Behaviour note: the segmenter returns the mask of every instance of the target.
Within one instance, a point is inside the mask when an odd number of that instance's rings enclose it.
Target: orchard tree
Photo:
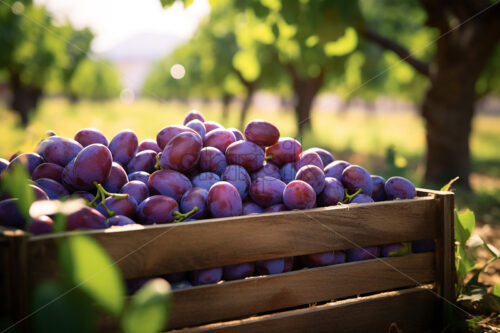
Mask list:
[[[498,91],[498,69],[500,29],[500,5],[498,1],[480,0],[420,0],[398,1],[391,0],[327,1],[331,11],[315,10],[322,7],[322,1],[315,0],[297,1],[259,0],[238,1],[242,7],[268,12],[268,8],[279,10],[280,16],[289,18],[289,22],[300,22],[299,30],[308,30],[308,21],[314,27],[321,25],[332,28],[342,23],[353,26],[364,39],[394,53],[418,73],[419,89],[427,82],[428,87],[421,104],[421,111],[426,123],[426,133],[427,137],[425,179],[427,184],[442,184],[458,175],[461,179],[459,183],[468,188],[471,165],[469,140],[476,101],[490,91]],[[316,76],[310,76],[307,87],[311,96],[322,78],[320,70]],[[370,82],[381,78],[387,82],[383,75],[400,66],[394,63],[369,79]],[[417,43],[420,47],[409,45],[408,40],[417,41],[419,37],[428,43]],[[289,67],[293,77],[301,77],[293,73],[302,73],[295,68]],[[302,42],[288,48],[302,50]],[[363,80],[356,90],[360,90],[368,84]],[[301,105],[310,104],[298,102],[296,108],[298,114]],[[354,15],[331,15],[335,13],[354,13]],[[294,87],[300,86],[300,81],[294,78]],[[168,5],[172,0],[162,0],[164,5]],[[296,8],[308,7],[299,13]],[[212,0],[215,7],[220,1]],[[363,10],[355,10],[358,4]],[[328,36],[337,36],[330,32]]]
[[[311,110],[315,97],[331,75],[342,75],[346,56],[355,50],[358,41],[357,34],[353,26],[360,17],[357,4],[316,0],[307,1],[291,0],[287,2],[250,0],[243,2],[239,2],[242,10],[251,10],[260,21],[265,23],[274,34],[275,40],[272,45],[276,56],[275,61],[285,68],[290,78],[294,95],[294,106],[300,135],[311,126]],[[251,26],[246,26],[241,33],[251,30]]]
[[[63,83],[62,91],[68,96],[73,103],[81,96],[79,96],[69,89],[72,80],[81,63],[87,59],[88,59],[87,55],[90,50],[91,44],[94,37],[93,33],[87,27],[80,30],[75,29],[68,21],[58,29],[61,33],[61,38],[66,41],[65,51],[67,55],[67,60],[65,64],[62,68],[62,85]],[[105,71],[114,71],[114,69],[110,64],[111,70],[103,69]],[[120,82],[119,81],[112,83],[116,85]]]
[[[0,37],[2,44],[0,52],[0,68],[5,71],[12,97],[10,103],[11,108],[19,114],[23,126],[28,123],[30,112],[36,109],[43,94],[49,85],[56,86],[60,89],[67,86],[78,65],[85,56],[89,49],[92,36],[88,30],[77,31],[68,23],[62,26],[56,26],[51,16],[43,6],[35,6],[29,1],[9,1],[11,6],[0,5]]]
[[[155,65],[146,79],[143,91],[146,95],[162,97],[174,96],[178,98],[186,98],[193,95],[203,97],[216,97],[222,99],[223,109],[223,119],[228,117],[228,105],[234,96],[244,96],[240,116],[240,128],[243,125],[253,97],[261,82],[265,82],[267,87],[272,80],[276,85],[282,76],[278,71],[283,70],[275,65],[275,54],[272,45],[275,39],[272,31],[266,23],[261,21],[250,11],[238,12],[231,2],[225,2],[225,6],[216,6],[206,20],[200,24],[192,39],[175,50],[172,54]],[[170,68],[175,64],[182,64],[186,70],[185,78],[175,79],[170,74]]]
[[[426,122],[427,148],[425,179],[429,184],[443,184],[458,175],[461,179],[460,183],[468,188],[471,165],[469,141],[473,116],[477,99],[496,87],[492,73],[498,73],[498,55],[494,57],[494,53],[498,53],[500,34],[500,6],[497,2],[482,0],[422,0],[401,2],[389,1],[373,1],[370,10],[364,12],[364,25],[358,26],[358,30],[365,39],[393,52],[429,81],[429,87],[422,103],[422,115]],[[404,19],[418,14],[422,19],[422,26],[411,27],[413,32],[417,32],[426,27],[433,31],[435,38],[426,44],[420,58],[415,53],[408,50],[408,46],[401,38],[401,31],[409,32]],[[398,13],[400,20],[396,22],[390,17],[394,13]]]
[[[115,67],[111,62],[104,59],[95,59],[85,58],[80,64],[72,76],[67,89],[68,93],[79,98],[86,98],[96,100],[102,100],[119,97],[122,88],[119,73]]]

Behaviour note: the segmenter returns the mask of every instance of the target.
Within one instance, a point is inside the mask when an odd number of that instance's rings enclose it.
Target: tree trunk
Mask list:
[[[9,79],[9,83],[12,95],[10,106],[15,112],[19,114],[21,120],[21,124],[24,126],[28,125],[30,113],[37,108],[40,100],[42,96],[42,91],[38,88],[24,85],[21,81],[20,76],[16,73],[11,73]]]
[[[245,120],[252,101],[253,96],[256,90],[256,86],[255,82],[247,82],[244,84],[247,90],[247,93],[242,105],[242,107],[240,115],[240,121],[239,128],[244,131]]]
[[[227,119],[229,116],[229,106],[233,98],[233,95],[226,93],[225,92],[222,96],[222,117],[223,119]]]
[[[298,123],[298,136],[301,137],[305,132],[311,128],[311,110],[314,99],[322,86],[324,81],[324,70],[322,69],[319,76],[315,77],[300,77],[294,68],[291,66],[289,67],[292,77],[295,100],[295,111]]]
[[[467,23],[438,40],[436,56],[430,71],[430,78],[431,84],[422,105],[422,114],[426,121],[427,149],[425,176],[425,181],[427,185],[442,186],[456,176],[461,177],[457,184],[470,189],[469,176],[471,170],[469,141],[471,132],[471,125],[476,102],[475,85],[488,60],[494,52],[496,41],[489,25],[482,22],[478,19]]]
[[[383,47],[394,52],[421,74],[428,76],[431,84],[422,105],[422,115],[426,121],[427,151],[425,179],[426,184],[441,186],[456,176],[460,177],[459,185],[470,188],[469,177],[471,168],[469,140],[471,132],[471,124],[477,97],[475,93],[476,83],[488,60],[492,55],[500,38],[500,6],[495,6],[487,1],[472,1],[450,0],[446,1],[420,0],[427,15],[426,25],[438,29],[440,36],[437,40],[436,54],[431,67],[422,62],[397,43],[371,30],[360,30],[361,35]]]

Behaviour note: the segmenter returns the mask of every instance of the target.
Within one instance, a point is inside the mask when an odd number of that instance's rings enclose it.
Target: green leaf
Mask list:
[[[145,284],[133,297],[130,305],[122,317],[121,325],[125,333],[133,333],[137,332],[146,333],[155,333],[164,330],[166,327],[169,314],[170,295],[170,285],[163,279],[154,279]]]
[[[27,219],[29,219],[29,209],[35,198],[33,189],[30,186],[30,178],[29,174],[25,168],[21,163],[15,163],[12,167],[2,173],[1,186],[1,191],[8,193],[12,198],[17,198],[16,203],[21,214]]]
[[[73,284],[84,292],[107,311],[116,316],[120,315],[123,309],[125,296],[123,280],[121,274],[109,256],[99,244],[91,238],[85,235],[76,235],[63,240],[59,243],[60,263],[62,268]]]
[[[347,54],[353,51],[356,47],[358,43],[358,38],[355,28],[349,27],[345,29],[345,34],[341,37],[334,41],[329,42],[325,43],[324,49],[327,56],[342,56]]]
[[[184,0],[184,6],[185,8],[189,6],[193,3],[194,0]]]
[[[461,245],[465,245],[467,241],[472,234],[474,230],[475,226],[475,216],[473,212],[468,209],[462,213],[458,213],[455,209],[455,222],[454,226],[455,232],[455,239],[460,242]]]
[[[259,61],[256,54],[255,50],[240,50],[233,56],[233,65],[241,74],[245,80],[252,82],[256,80],[259,77],[261,69]]]
[[[457,265],[456,263],[457,271],[457,282],[460,287],[464,285],[464,281],[467,274],[474,269],[475,265],[474,261],[466,251],[465,246],[459,246],[456,253]],[[471,282],[469,280],[468,284]]]
[[[498,249],[495,248],[495,247],[483,240],[483,245],[494,258],[499,258],[500,256]]]
[[[496,297],[500,297],[500,284],[495,284],[495,286],[493,288],[493,295],[498,296]]]
[[[452,184],[460,178],[458,176],[452,179],[445,185],[439,190],[441,191],[449,191],[451,187]]]
[[[492,257],[494,258],[490,258],[481,268],[476,271],[471,279],[467,282],[466,286],[472,286],[477,285],[479,284],[478,279],[479,281],[479,275],[493,262],[499,259],[500,259],[499,257]]]
[[[65,215],[61,214],[56,214],[54,218],[54,230],[53,230],[55,233],[60,232],[62,232],[66,230],[66,224],[67,220]]]
[[[162,7],[166,8],[169,7],[174,4],[176,0],[160,0]]]
[[[278,0],[260,0],[261,3],[266,7],[267,7],[272,10],[280,10],[282,6],[281,2]]]
[[[89,299],[76,290],[71,290],[71,286],[65,286],[55,282],[51,281],[38,284],[33,293],[32,304],[34,331],[39,332],[90,332],[95,331],[95,320]]]

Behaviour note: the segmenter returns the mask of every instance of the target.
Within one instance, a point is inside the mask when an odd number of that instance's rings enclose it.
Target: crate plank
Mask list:
[[[301,270],[279,275],[253,278],[208,286],[203,286],[174,291],[171,316],[169,320],[169,328],[177,328],[224,320],[301,305],[375,292],[390,290],[405,287],[414,286],[434,281],[434,253],[424,253],[401,257],[385,258],[312,269]]]
[[[384,333],[391,332],[434,332],[438,315],[438,298],[427,288],[412,288],[406,290],[381,294],[318,306],[247,319],[170,331],[168,332],[212,332],[229,333],[236,332],[240,333],[251,332],[380,332]]]
[[[334,250],[433,238],[437,236],[438,225],[441,220],[439,202],[433,195],[416,199],[344,206],[327,207],[303,211],[296,211],[219,219],[187,223],[140,227],[142,229],[89,231],[85,232],[101,243],[115,261],[127,278],[151,276],[238,263]],[[56,240],[61,237],[71,237],[72,233],[63,233],[56,235],[42,236],[30,238],[29,252],[31,275],[37,279],[42,279],[53,274],[56,257]]]
[[[2,288],[6,288],[1,293],[3,302],[2,307],[2,314],[8,314],[15,322],[22,319],[28,311],[29,289],[26,287],[29,283],[27,253],[29,234],[21,230],[9,229],[4,229],[1,236],[3,241],[0,249],[4,252],[4,258],[2,276],[1,280]],[[26,330],[27,322],[20,322],[20,328]]]
[[[450,309],[450,302],[455,301],[455,281],[456,277],[455,262],[454,225],[454,196],[452,192],[439,192],[435,194],[437,198],[442,201],[441,208],[441,212],[442,216],[438,231],[438,237],[436,237],[436,291],[445,298],[449,302],[443,302],[441,311],[442,315],[443,325],[445,324],[446,316]]]

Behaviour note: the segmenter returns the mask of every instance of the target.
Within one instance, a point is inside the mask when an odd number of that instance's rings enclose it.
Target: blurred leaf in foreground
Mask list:
[[[129,307],[122,318],[122,327],[125,333],[133,333],[137,332],[146,333],[155,333],[164,330],[166,326],[169,313],[170,295],[170,285],[164,279],[154,279],[145,284],[133,297]]]
[[[115,316],[119,316],[123,310],[125,295],[125,290],[123,280],[120,272],[104,249],[93,239],[85,235],[76,235],[62,240],[59,244],[60,265],[72,283],[88,295],[103,308]]]
[[[34,192],[30,186],[30,177],[27,171],[23,165],[19,163],[15,163],[12,167],[5,170],[2,174],[0,185],[1,192],[7,192],[12,198],[17,198],[16,203],[21,214],[27,219],[29,219],[29,209],[34,200]]]
[[[76,290],[71,290],[71,287],[62,285],[52,281],[42,283],[36,286],[33,295],[32,303],[34,331],[39,332],[48,332],[52,333],[61,332],[91,332],[95,330],[95,318],[90,303],[86,297]]]

